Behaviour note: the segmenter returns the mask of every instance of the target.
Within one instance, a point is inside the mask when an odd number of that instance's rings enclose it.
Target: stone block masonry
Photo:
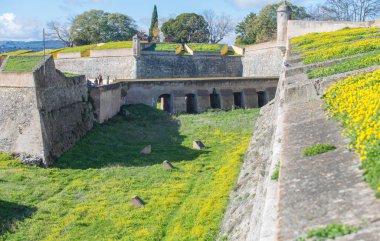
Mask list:
[[[137,58],[137,68],[136,77],[144,79],[157,78],[187,78],[210,77],[237,77],[242,76],[243,67],[242,64],[241,57],[236,57],[216,55],[198,55],[188,56],[184,55],[152,54],[147,55],[143,54]]]
[[[92,112],[87,100],[87,92],[84,76],[66,78],[61,72],[56,71],[53,59],[49,58],[46,62],[44,71],[44,65],[40,66],[32,72],[24,73],[0,73],[0,151],[7,152],[22,153],[26,153],[31,156],[37,163],[40,162],[45,166],[51,165],[55,159],[79,140],[86,132],[92,128],[93,118]]]

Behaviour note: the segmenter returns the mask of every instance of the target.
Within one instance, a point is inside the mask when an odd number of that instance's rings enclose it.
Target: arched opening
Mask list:
[[[187,113],[188,113],[192,114],[197,113],[196,102],[196,96],[193,94],[187,94],[186,97],[186,109]]]
[[[212,109],[221,109],[220,98],[218,94],[217,95],[215,88],[213,92],[213,93],[210,94],[210,104]]]
[[[258,102],[259,108],[263,107],[264,106],[268,103],[268,96],[266,92],[264,91],[259,91],[258,93],[257,91],[258,98]]]
[[[162,94],[164,95],[160,95],[157,101],[157,108],[166,112],[170,113],[171,111],[171,95],[169,94]]]
[[[234,95],[234,104],[235,108],[243,108],[244,104],[243,103],[243,96],[241,92],[235,92]]]

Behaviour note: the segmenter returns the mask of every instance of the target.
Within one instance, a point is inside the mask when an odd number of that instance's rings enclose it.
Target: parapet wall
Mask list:
[[[136,61],[135,57],[130,55],[131,56],[113,57],[90,57],[84,58],[62,59],[56,59],[55,62],[56,68],[63,72],[73,73],[85,75],[87,78],[92,79],[96,78],[100,73],[103,77],[104,80],[109,76],[110,79],[132,79],[136,78]]]
[[[24,73],[0,73],[0,150],[5,152],[26,153],[32,157],[34,164],[41,164],[48,166],[65,151],[78,141],[92,126],[93,119],[91,109],[87,101],[87,92],[84,76],[66,78],[61,72],[55,70],[53,58],[49,58],[46,62],[45,69],[41,66],[32,72]]]

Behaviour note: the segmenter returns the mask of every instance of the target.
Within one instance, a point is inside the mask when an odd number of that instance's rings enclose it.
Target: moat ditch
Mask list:
[[[89,239],[115,239],[146,240],[155,239],[178,240],[178,237],[189,240],[215,240],[218,234],[230,194],[236,182],[253,130],[259,110],[212,111],[197,115],[184,115],[172,116],[144,105],[123,107],[130,113],[126,116],[119,115],[102,125],[98,125],[55,163],[53,167],[48,169],[26,166],[4,154],[0,155],[0,191],[1,195],[0,210],[4,204],[14,206],[14,214],[7,214],[8,218],[1,221],[1,225],[5,228],[0,240],[17,240],[21,239],[36,240],[48,239],[61,240],[79,240],[85,236]],[[131,207],[130,200],[135,194],[141,197],[146,204],[143,208]],[[193,140],[200,140],[207,146],[205,150],[197,151],[192,149]],[[166,170],[161,167],[165,160],[171,161],[176,170]],[[147,145],[152,145],[152,153],[147,156],[139,152]]]

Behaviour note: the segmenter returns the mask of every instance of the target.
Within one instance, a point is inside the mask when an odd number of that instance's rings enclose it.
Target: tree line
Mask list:
[[[67,47],[114,41],[131,40],[134,35],[137,35],[144,40],[158,42],[187,43],[191,42],[198,43],[218,43],[231,33],[235,31],[237,44],[250,44],[270,41],[276,38],[277,18],[277,10],[280,4],[269,4],[262,9],[259,13],[252,12],[241,21],[236,24],[233,18],[226,14],[217,15],[214,11],[210,10],[205,11],[202,15],[194,13],[184,13],[179,15],[164,22],[160,29],[159,26],[157,6],[154,6],[151,20],[151,24],[148,34],[142,31],[139,31],[135,21],[130,17],[124,14],[114,13],[110,13],[99,10],[93,10],[82,13],[71,20],[66,24],[54,21],[47,23],[50,38],[61,40]],[[318,5],[307,9],[304,7],[288,3],[293,10],[292,19],[328,20],[363,21],[379,16],[380,8],[380,0],[328,0],[322,5]]]

